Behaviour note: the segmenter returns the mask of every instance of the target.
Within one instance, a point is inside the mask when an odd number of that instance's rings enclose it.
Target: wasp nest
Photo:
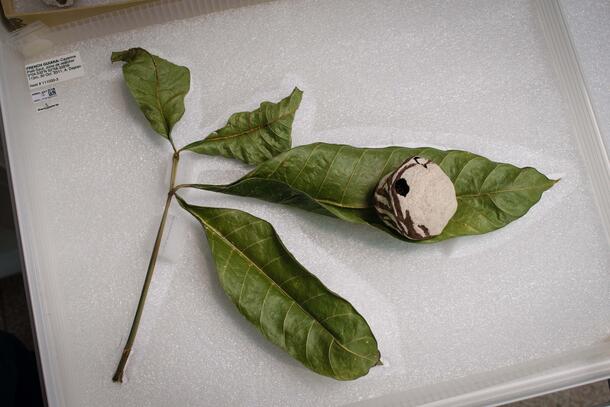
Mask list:
[[[457,209],[457,201],[454,187],[452,182],[439,166],[430,160],[420,157],[411,157],[393,172],[382,178],[374,193],[374,205],[376,210],[383,222],[406,238],[414,240],[421,240],[441,234],[443,230]]]

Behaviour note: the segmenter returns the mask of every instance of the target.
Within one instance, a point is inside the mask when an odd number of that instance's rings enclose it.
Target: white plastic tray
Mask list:
[[[18,49],[29,49],[36,30],[2,44],[0,95],[21,240],[47,395],[51,406],[210,405],[411,405],[448,406],[498,404],[610,376],[610,256],[607,234],[610,229],[609,164],[572,46],[556,1],[493,2],[465,1],[455,3],[382,1],[373,6],[349,2],[275,2],[207,15],[236,4],[192,1],[178,1],[129,10],[50,31],[53,44],[42,53],[25,59]],[[185,116],[176,131],[179,145],[221,125],[232,111],[254,108],[262,99],[276,99],[297,85],[306,91],[293,134],[295,145],[320,140],[360,145],[421,144],[470,150],[496,160],[531,166],[562,179],[524,218],[492,234],[429,246],[409,246],[364,228],[261,202],[198,192],[187,195],[195,203],[243,208],[272,222],[294,255],[331,288],[349,299],[368,320],[377,336],[385,365],[349,384],[316,376],[266,342],[235,310],[219,289],[202,231],[176,206],[127,376],[128,382],[119,386],[110,381],[134,312],[165,193],[169,153],[164,141],[152,134],[125,90],[119,68],[108,63],[109,52],[139,45],[192,69],[193,82]],[[87,76],[58,85],[60,107],[41,114],[34,111],[23,73],[24,63],[79,50]],[[228,182],[248,169],[225,159],[183,156],[180,181]],[[375,268],[371,259],[385,259]]]

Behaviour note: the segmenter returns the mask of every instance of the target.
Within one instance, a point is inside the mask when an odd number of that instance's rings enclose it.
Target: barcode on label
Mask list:
[[[42,90],[33,92],[31,94],[33,102],[36,103],[50,99],[57,96],[57,92],[55,87],[54,87]]]

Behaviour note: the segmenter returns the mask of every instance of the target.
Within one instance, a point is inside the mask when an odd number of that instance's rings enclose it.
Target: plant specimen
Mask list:
[[[241,314],[259,329],[263,335],[314,372],[340,380],[352,380],[367,374],[370,368],[381,363],[377,342],[368,324],[349,302],[327,288],[292,256],[268,222],[240,210],[194,206],[178,195],[181,188],[194,188],[256,198],[287,205],[350,222],[370,225],[402,240],[413,242],[434,242],[458,236],[486,233],[502,227],[525,214],[555,182],[531,167],[519,168],[509,164],[498,163],[465,151],[399,147],[367,148],[318,143],[291,148],[292,125],[303,94],[298,88],[277,103],[263,102],[254,111],[234,113],[224,126],[200,140],[177,149],[171,131],[185,112],[184,99],[190,88],[190,71],[139,48],[112,53],[112,62],[122,61],[125,81],[133,97],[154,131],[168,140],[172,150],[172,168],[166,201],[132,326],[113,379],[121,383],[125,366],[134,343],[147,294],[152,278],[170,205],[174,199],[202,225],[217,269],[220,285]],[[228,185],[190,184],[175,185],[181,152],[202,154],[218,155],[256,165],[250,173]]]

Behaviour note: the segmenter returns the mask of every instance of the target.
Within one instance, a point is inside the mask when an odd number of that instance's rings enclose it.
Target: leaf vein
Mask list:
[[[392,157],[399,149],[394,149],[390,154],[386,160],[380,174],[378,178],[381,179],[382,176],[385,175],[386,168],[390,161]]]
[[[264,220],[260,219],[257,220],[249,223],[248,223],[237,228],[228,233],[225,237],[227,237],[227,238],[231,235],[247,227],[260,223],[264,222]]]
[[[274,285],[270,284],[263,299],[259,315],[259,325],[261,329],[261,330],[265,336],[268,336],[265,331],[263,327],[262,320],[264,309],[267,298],[270,291],[273,286]]]
[[[333,373],[333,375],[337,377],[337,378],[341,378],[341,376],[337,374],[337,372],[334,367],[332,362],[331,353],[332,346],[335,341],[335,339],[333,336],[330,342],[327,353],[327,357],[329,361],[329,364]]]
[[[305,350],[305,357],[308,363],[313,366],[313,365],[310,360],[309,357],[308,345],[311,332],[314,325],[316,321],[315,318],[312,317],[312,322],[308,330],[307,337],[306,335]]]
[[[465,169],[471,162],[480,157],[479,157],[475,155],[475,156],[468,160],[464,165],[457,175],[455,179],[456,180],[453,180],[454,185],[458,183],[459,178],[462,174]]]
[[[213,137],[213,134],[219,134],[216,132],[212,133],[207,139],[216,141],[221,140],[225,140],[242,136],[258,131],[261,131],[288,116],[290,116],[296,113],[296,108],[294,111],[290,111],[282,115],[275,119],[271,120],[267,120],[266,123],[250,128],[234,134],[230,134],[226,136],[222,136],[218,135],[218,137]],[[239,113],[250,115],[252,112],[241,112]]]
[[[541,186],[531,186],[520,188],[512,188],[494,191],[476,193],[476,194],[457,195],[457,199],[471,198],[475,198],[479,197],[496,195],[502,193],[518,192],[525,191],[541,189],[545,189],[546,185]]]
[[[328,176],[337,157],[341,151],[341,150],[347,146],[343,145],[341,146],[340,146],[332,160],[322,181],[315,195],[314,194],[314,199],[317,199],[317,197],[321,191],[322,188]]]
[[[244,277],[242,281],[240,289],[240,293],[238,297],[237,305],[238,309],[242,310],[241,305],[241,300],[243,292],[245,286],[245,282],[247,278],[249,272],[251,268],[251,265],[249,265],[248,268],[244,274]]]
[[[284,347],[286,347],[286,331],[285,326],[287,319],[289,313],[292,308],[296,302],[293,300],[291,304],[286,312],[285,316],[283,320],[282,327],[283,337]]]
[[[323,319],[322,322],[325,322],[331,319],[344,316],[356,316],[358,315],[352,312],[347,312],[349,313],[345,313],[335,314],[330,316]]]
[[[316,295],[315,295],[308,298],[303,301],[302,304],[304,304],[316,298],[329,295],[328,293],[321,293]]]
[[[458,153],[455,151],[448,151],[441,161],[438,163],[439,167],[442,167],[442,165],[449,156],[454,153]]]
[[[342,206],[344,201],[345,195],[350,184],[354,174],[357,170],[362,158],[368,150],[368,148],[364,148],[350,175],[350,176],[343,190],[341,197],[341,201],[340,202]]]
[[[306,167],[309,161],[313,155],[316,150],[321,144],[316,144],[309,154],[302,167],[295,177],[291,182],[288,182],[288,185],[291,186],[296,182],[301,175],[303,171]]]
[[[159,92],[160,82],[159,74],[157,65],[154,59],[153,55],[145,51],[150,58],[154,68],[155,76],[156,80],[155,93],[155,99],[157,103],[159,111],[160,112],[164,122],[165,131],[167,132],[167,136],[170,137],[170,126],[161,105]]]
[[[268,237],[260,239],[254,242],[242,249],[244,252],[253,247],[265,241],[272,239],[272,236],[268,236]]]

